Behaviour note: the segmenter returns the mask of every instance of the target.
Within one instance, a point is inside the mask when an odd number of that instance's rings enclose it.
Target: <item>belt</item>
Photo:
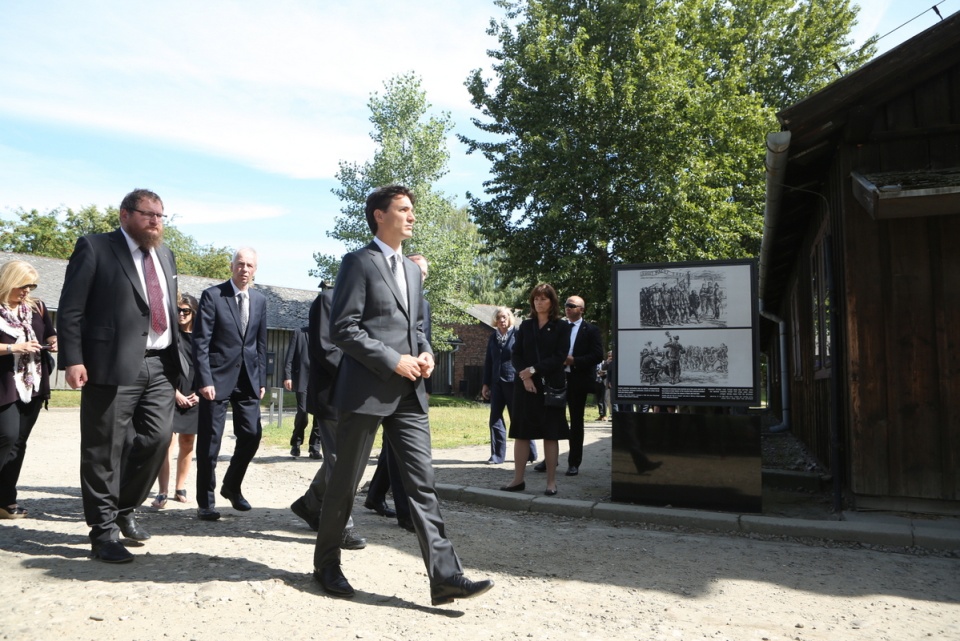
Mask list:
[[[168,349],[149,349],[145,350],[145,358],[152,357],[162,357],[166,355]]]

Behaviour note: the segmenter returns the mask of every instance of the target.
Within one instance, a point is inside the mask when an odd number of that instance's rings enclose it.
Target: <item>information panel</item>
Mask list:
[[[740,260],[615,266],[613,270],[614,372],[614,403],[674,405],[755,405],[759,403],[759,366],[757,272],[755,260]]]

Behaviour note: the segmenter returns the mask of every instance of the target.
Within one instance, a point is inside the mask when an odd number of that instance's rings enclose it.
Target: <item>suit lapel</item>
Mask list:
[[[398,305],[401,310],[409,318],[408,305],[404,304],[402,294],[384,255],[377,243],[371,242],[368,246],[373,264],[388,287],[393,294]],[[405,267],[405,273],[411,271]],[[409,290],[409,275],[407,279]]]
[[[222,296],[231,314],[238,332],[242,338],[240,318],[237,304],[232,285],[230,281],[227,281],[220,285]]]
[[[135,291],[143,303],[149,307],[149,303],[141,284],[139,275],[134,264],[133,258],[123,233],[118,229],[110,234],[111,246],[119,262],[124,273],[133,286]]]

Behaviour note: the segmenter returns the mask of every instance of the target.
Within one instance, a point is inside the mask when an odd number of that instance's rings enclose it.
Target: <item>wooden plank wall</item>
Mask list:
[[[850,488],[856,493],[881,496],[960,500],[960,380],[960,358],[957,354],[960,330],[960,216],[940,216],[874,221],[851,196],[848,175],[839,177],[843,191],[842,245],[847,267],[843,272],[846,313],[846,366],[849,383]],[[917,170],[960,166],[960,72],[955,68],[877,108],[872,142],[843,152],[852,168],[861,172]]]

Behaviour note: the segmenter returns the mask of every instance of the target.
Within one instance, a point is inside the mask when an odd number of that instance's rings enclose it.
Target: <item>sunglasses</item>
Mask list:
[[[178,314],[182,316],[188,316],[193,314],[192,310],[188,308],[178,308]]]
[[[569,303],[565,303],[565,307],[568,308],[579,308],[580,306],[574,303],[573,303],[567,302]]]

